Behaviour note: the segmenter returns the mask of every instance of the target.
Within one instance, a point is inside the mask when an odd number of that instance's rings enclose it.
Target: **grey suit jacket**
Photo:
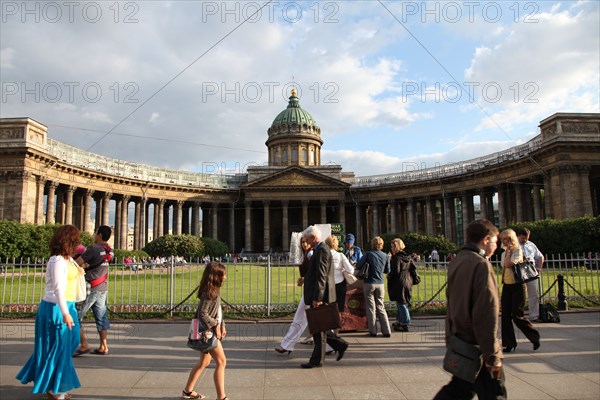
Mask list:
[[[332,261],[330,249],[324,242],[320,242],[316,248],[310,260],[309,266],[304,279],[304,301],[306,305],[311,305],[313,301],[322,301],[328,303],[336,301],[334,273],[332,266]]]

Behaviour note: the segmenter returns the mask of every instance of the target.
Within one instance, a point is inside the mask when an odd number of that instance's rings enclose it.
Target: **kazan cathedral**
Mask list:
[[[301,231],[310,224],[338,223],[339,233],[354,232],[358,244],[363,245],[379,234],[416,231],[443,236],[462,244],[466,223],[476,218],[488,218],[501,228],[512,222],[599,215],[600,201],[600,114],[556,113],[539,122],[539,135],[524,144],[481,157],[432,168],[374,176],[358,177],[336,165],[321,165],[321,130],[313,116],[301,107],[296,92],[292,91],[288,106],[276,116],[267,131],[268,165],[247,167],[247,173],[232,175],[206,174],[167,169],[101,156],[48,138],[46,125],[29,118],[0,118],[0,218],[38,224],[52,223],[73,224],[90,233],[99,225],[113,226],[114,248],[142,249],[150,240],[168,234],[189,234],[215,238],[225,242],[232,252],[289,251],[291,233]]]

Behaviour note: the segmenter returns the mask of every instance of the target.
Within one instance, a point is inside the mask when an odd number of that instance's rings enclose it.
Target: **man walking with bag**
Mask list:
[[[502,368],[502,353],[500,344],[496,338],[498,328],[499,306],[498,290],[495,273],[487,258],[493,254],[497,247],[498,229],[486,219],[472,221],[466,228],[466,242],[457,256],[450,263],[448,268],[447,307],[445,335],[448,346],[450,336],[455,336],[462,341],[478,347],[483,357],[483,364],[473,382],[454,376],[451,381],[438,392],[433,400],[471,399],[476,393],[479,399],[506,399],[507,395]]]
[[[84,252],[76,261],[80,265],[85,269],[86,273],[85,277],[87,282],[91,287],[90,292],[83,304],[82,308],[79,313],[79,320],[82,321],[87,311],[91,308],[94,316],[97,330],[99,334],[100,342],[99,348],[95,350],[91,353],[101,355],[107,355],[109,351],[107,343],[107,334],[110,327],[110,323],[107,316],[108,274],[109,263],[114,256],[112,250],[107,242],[110,238],[112,232],[110,226],[99,226],[94,235],[95,243]],[[81,343],[74,356],[90,353],[91,350],[84,331],[83,324],[81,324]]]
[[[533,242],[529,241],[530,234],[530,230],[526,228],[520,228],[516,230],[517,237],[522,250],[524,259],[534,262],[535,267],[540,275],[544,261],[544,256]],[[539,310],[539,277],[538,279],[534,279],[526,283],[527,289],[529,313],[529,320],[533,322],[544,322],[540,319]]]
[[[314,252],[309,261],[309,265],[304,278],[304,300],[306,305],[315,308],[327,303],[336,301],[334,273],[332,266],[332,256],[329,248],[325,243],[321,241],[321,231],[313,225],[303,231],[303,239],[310,244]],[[315,368],[322,367],[325,356],[326,346],[326,342],[337,354],[337,362],[342,359],[348,346],[347,342],[341,338],[334,335],[332,331],[313,333],[314,348],[308,363],[301,364],[301,368]]]

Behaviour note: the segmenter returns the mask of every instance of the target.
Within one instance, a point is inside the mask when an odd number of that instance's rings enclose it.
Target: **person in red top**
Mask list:
[[[80,323],[85,315],[91,308],[95,319],[96,327],[99,333],[100,341],[99,347],[92,352],[95,354],[102,355],[106,355],[110,352],[107,343],[107,335],[110,328],[110,323],[107,316],[108,312],[107,306],[108,284],[108,269],[109,263],[114,256],[110,247],[107,242],[110,238],[112,232],[110,227],[104,225],[99,227],[94,234],[95,243],[76,259],[76,262],[84,268],[86,272],[86,281],[91,286],[89,295],[86,298],[78,315]],[[81,327],[81,343],[74,356],[90,353],[91,349],[89,345],[82,324]]]

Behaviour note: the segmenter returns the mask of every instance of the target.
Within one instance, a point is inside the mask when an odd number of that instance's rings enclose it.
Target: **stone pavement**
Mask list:
[[[255,323],[229,322],[228,337],[224,343],[228,361],[226,372],[226,389],[230,400],[250,399],[430,399],[451,377],[441,368],[444,351],[443,334],[444,322],[442,318],[416,318],[412,333],[393,333],[392,338],[366,337],[364,332],[344,333],[351,346],[342,361],[336,363],[335,356],[329,356],[323,368],[307,370],[298,367],[309,358],[311,347],[299,344],[290,356],[277,354],[273,349],[278,344],[287,326],[283,323]],[[197,354],[185,346],[188,324],[183,322],[125,322],[114,322],[109,337],[110,355],[85,355],[74,360],[83,387],[72,392],[74,399],[178,399]],[[570,312],[561,314],[561,324],[538,324],[542,338],[541,349],[533,353],[531,345],[521,334],[516,352],[505,355],[507,386],[510,399],[600,399],[600,312]],[[31,385],[21,385],[14,377],[33,350],[33,322],[3,320],[0,324],[0,399],[40,399],[46,396],[31,394]],[[212,399],[216,398],[212,380],[213,369],[209,368],[199,380],[195,389]],[[93,324],[87,323],[93,345],[98,342]]]

